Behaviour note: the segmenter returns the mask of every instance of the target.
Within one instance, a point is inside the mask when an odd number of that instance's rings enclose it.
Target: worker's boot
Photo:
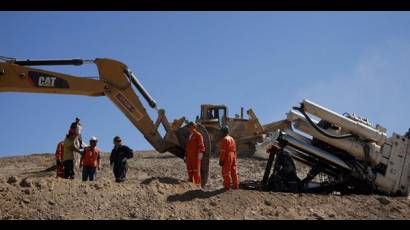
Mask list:
[[[126,180],[122,178],[116,178],[115,182],[120,183],[124,182]]]

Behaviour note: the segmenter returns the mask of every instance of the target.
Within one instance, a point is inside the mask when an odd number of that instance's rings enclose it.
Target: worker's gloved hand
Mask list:
[[[202,160],[203,156],[203,153],[201,151],[198,155],[198,159],[201,160]]]
[[[222,166],[223,166],[223,161],[221,160],[219,160],[219,165]]]

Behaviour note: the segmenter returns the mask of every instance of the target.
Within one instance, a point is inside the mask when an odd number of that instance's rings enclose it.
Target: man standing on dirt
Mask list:
[[[76,142],[76,134],[70,130],[69,134],[66,137],[64,141],[64,153],[63,157],[64,173],[64,178],[66,179],[71,178],[69,179],[74,179],[74,174],[75,176],[74,169],[74,161],[75,159],[74,152],[80,152],[80,151],[77,140]]]
[[[75,140],[73,141],[77,142],[78,147],[79,145],[78,149],[82,150],[86,145],[83,142],[81,132],[82,134],[82,125],[80,122],[80,118],[76,117],[75,120],[75,122],[71,123],[70,127],[69,132],[73,132],[75,135]],[[74,154],[74,168],[79,167],[79,162],[82,152],[78,151],[75,151]]]
[[[85,147],[80,161],[80,168],[83,167],[82,176],[82,180],[85,181],[89,180],[92,181],[96,180],[96,178],[97,168],[99,171],[101,167],[100,154],[100,150],[97,146],[96,148],[97,142],[97,138],[93,136],[90,140],[90,146]]]
[[[190,132],[190,135],[187,142],[186,147],[186,153],[185,160],[187,168],[188,173],[189,181],[199,186],[201,185],[200,167],[202,158],[205,151],[205,147],[202,134],[197,131],[197,125],[193,122],[189,122],[187,126]]]
[[[276,155],[275,159],[276,158],[273,170],[273,172],[268,181],[268,184],[273,191],[295,192],[299,192],[299,187],[301,180],[298,178],[295,164],[289,152],[285,150],[286,143],[281,141],[278,143],[279,149],[274,145],[268,150],[272,155]]]
[[[219,165],[222,166],[222,174],[224,182],[224,189],[229,190],[231,186],[231,181],[233,189],[238,189],[237,163],[237,159],[236,146],[235,140],[229,135],[229,131],[228,127],[224,126],[221,130],[222,130],[223,134],[224,135],[219,144],[220,148],[220,156]]]
[[[113,172],[115,177],[115,181],[118,182],[124,182],[128,168],[127,159],[129,159],[133,157],[133,150],[128,147],[129,146],[123,145],[122,146],[122,142],[121,137],[118,136],[114,137],[114,147],[111,153],[110,158],[110,163],[111,167],[113,164]]]
[[[74,132],[76,135],[80,144],[80,148],[83,148],[82,135],[81,137],[82,129],[82,124],[80,122],[80,118],[76,117],[75,120],[75,122],[71,123],[70,128],[70,132]]]

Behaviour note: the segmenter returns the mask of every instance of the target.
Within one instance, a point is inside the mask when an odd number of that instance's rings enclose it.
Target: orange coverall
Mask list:
[[[219,144],[220,144],[220,160],[222,163],[222,174],[224,181],[224,188],[229,191],[231,184],[231,180],[233,185],[233,189],[238,189],[237,163],[237,159],[236,146],[235,140],[230,136],[228,135],[224,137],[223,137]]]
[[[188,140],[186,146],[186,163],[189,179],[189,181],[194,183],[197,185],[201,185],[200,169],[201,161],[199,158],[199,154],[205,152],[205,147],[202,134],[197,131],[198,130],[193,130],[191,135]]]
[[[65,178],[64,177],[64,169],[62,161],[63,161],[64,147],[64,141],[62,141],[58,143],[57,148],[55,154],[56,160],[61,163],[59,164],[57,164],[56,178],[57,177]]]
[[[80,160],[80,166],[90,167],[95,168],[99,167],[100,163],[100,149],[96,147],[93,149],[90,147],[86,147],[85,146],[83,155]]]

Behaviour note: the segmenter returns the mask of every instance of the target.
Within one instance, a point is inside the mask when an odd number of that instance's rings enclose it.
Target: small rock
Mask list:
[[[279,216],[279,212],[277,211],[275,211],[274,216],[278,217]]]
[[[311,214],[315,217],[317,218],[315,219],[321,220],[325,219],[320,215],[317,213],[316,213]]]
[[[164,195],[165,194],[163,190],[158,190],[158,193]]]
[[[211,201],[210,204],[212,206],[217,206],[217,203],[215,201]]]
[[[401,210],[396,207],[392,207],[390,210],[391,212],[395,212],[402,213]]]
[[[50,205],[55,205],[57,203],[55,201],[51,200],[48,202]]]
[[[25,203],[30,203],[30,200],[26,198],[25,197],[22,201]]]
[[[7,183],[12,184],[16,183],[17,181],[17,177],[13,176],[12,176],[8,178]]]
[[[393,219],[397,219],[398,217],[394,215],[391,215],[391,214],[386,217]]]
[[[103,189],[103,186],[99,184],[95,184],[94,187],[98,190]]]
[[[20,186],[23,187],[32,187],[32,183],[28,178],[25,178],[20,182]]]
[[[376,198],[381,204],[386,205],[387,205],[391,202],[390,199],[389,199],[385,197],[379,197],[377,198]]]
[[[47,184],[43,181],[42,180],[36,183],[35,184],[37,188],[41,189],[46,188]]]
[[[268,200],[266,200],[265,199],[264,204],[268,206],[272,206],[272,202]]]
[[[32,194],[31,193],[31,190],[30,189],[27,189],[23,190],[24,193],[28,195]]]
[[[137,213],[133,212],[131,212],[129,216],[132,218],[137,218]]]
[[[332,213],[328,215],[330,218],[336,217],[334,216],[336,215]]]

